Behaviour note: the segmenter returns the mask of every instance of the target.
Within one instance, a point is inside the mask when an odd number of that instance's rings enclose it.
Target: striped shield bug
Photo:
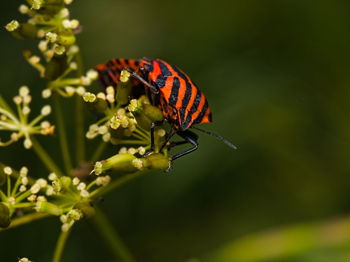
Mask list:
[[[223,142],[231,148],[236,148],[233,144],[219,135],[196,127],[193,125],[212,122],[212,113],[205,96],[187,74],[177,67],[159,59],[144,58],[136,60],[119,58],[110,60],[105,64],[97,65],[96,70],[98,71],[100,80],[104,86],[115,85],[119,82],[120,75],[122,70],[128,71],[133,77],[133,85],[138,86],[142,84],[153,96],[152,100],[153,104],[161,109],[165,120],[169,123],[172,129],[168,135],[165,142],[161,148],[161,150],[166,146],[172,137],[176,134],[183,138],[183,141],[170,143],[170,147],[188,143],[192,145],[192,147],[171,157],[171,161],[195,151],[198,147],[198,135],[188,129],[194,129],[212,136]],[[151,124],[151,151],[154,151],[154,133],[155,127],[163,124],[163,121],[156,121]]]

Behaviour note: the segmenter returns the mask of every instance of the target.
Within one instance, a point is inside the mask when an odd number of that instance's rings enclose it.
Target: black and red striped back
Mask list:
[[[145,78],[147,82],[159,89],[158,105],[162,110],[164,116],[173,126],[176,130],[185,130],[195,124],[207,123],[212,121],[212,115],[207,100],[204,95],[188,76],[179,68],[159,59],[142,58],[137,60],[131,59],[113,59],[104,64],[96,66],[96,70],[98,71],[100,80],[105,87],[110,85],[115,86],[119,81],[120,73],[123,68],[128,68]],[[137,85],[141,83],[134,79],[133,85]]]

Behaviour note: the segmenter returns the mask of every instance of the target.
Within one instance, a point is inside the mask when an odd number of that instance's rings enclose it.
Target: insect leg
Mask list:
[[[122,69],[128,71],[131,75],[137,79],[145,85],[150,88],[151,92],[155,94],[159,94],[159,90],[154,86],[149,83],[143,78],[139,75],[130,69],[128,68],[124,68]]]
[[[194,133],[188,130],[184,131],[178,131],[177,134],[185,140],[184,143],[189,143],[193,146],[192,147],[183,152],[176,154],[173,156],[171,158],[172,161],[190,153],[198,149],[199,144],[197,140],[198,140],[198,136]]]

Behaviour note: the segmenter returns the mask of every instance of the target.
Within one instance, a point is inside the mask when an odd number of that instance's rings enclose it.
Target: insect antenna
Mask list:
[[[237,147],[232,143],[226,139],[219,135],[215,133],[195,127],[192,126],[191,128],[195,129],[199,131],[209,135],[212,136],[218,140],[222,142],[228,146],[233,149],[237,149]]]

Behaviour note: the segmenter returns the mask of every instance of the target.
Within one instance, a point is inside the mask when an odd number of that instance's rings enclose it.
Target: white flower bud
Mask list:
[[[89,192],[86,190],[82,190],[80,194],[81,196],[85,198],[89,196]]]
[[[80,191],[85,189],[86,188],[86,184],[82,182],[78,184],[77,189],[80,190]]]
[[[28,106],[24,106],[26,107],[23,107],[22,112],[24,115],[28,115],[30,112],[31,111],[29,107]]]
[[[86,91],[85,87],[81,86],[78,86],[76,90],[76,92],[79,96],[83,96],[86,92]]]
[[[63,8],[63,10],[62,8],[59,14],[61,17],[62,18],[68,17],[69,15],[69,10],[67,8]]]
[[[33,202],[35,201],[37,196],[33,194],[34,195],[30,195],[27,199],[28,201]]]
[[[25,187],[27,185],[29,181],[27,177],[23,177],[21,180],[21,182]]]
[[[51,112],[51,106],[49,105],[47,105],[43,107],[41,111],[41,115],[46,116],[50,114]]]
[[[46,187],[47,185],[47,180],[43,178],[41,178],[37,180],[36,183],[37,184],[41,187],[40,188]]]
[[[22,3],[19,7],[19,9],[18,9],[21,14],[27,14],[29,10],[29,7],[23,4]]]
[[[64,223],[61,227],[62,232],[68,232],[71,226],[70,224],[66,223]]]
[[[19,96],[15,96],[13,99],[14,103],[18,105],[22,103],[23,99]]]
[[[7,175],[11,175],[13,172],[12,168],[8,166],[7,166],[3,168],[4,173]]]
[[[98,74],[95,70],[91,69],[87,72],[87,76],[86,74],[87,78],[88,78],[92,80],[96,80],[98,76]]]
[[[24,185],[21,185],[19,189],[20,192],[22,193],[26,191],[27,189],[28,188]]]
[[[41,40],[38,45],[39,50],[43,52],[47,50],[48,46],[48,41],[42,40]]]
[[[26,86],[21,86],[19,89],[19,95],[22,97],[24,97],[30,94],[28,93],[30,92],[28,87]]]
[[[66,85],[65,90],[68,96],[73,96],[75,92],[75,88],[71,86],[67,86]]]
[[[20,173],[19,171],[21,177],[26,177],[28,173],[29,170],[28,169],[26,166],[24,166],[20,169]]]
[[[74,177],[72,183],[73,181],[73,185],[78,185],[80,183],[80,179],[78,177]]]
[[[57,179],[57,175],[54,173],[50,173],[48,177],[49,180],[52,181],[56,179]]]
[[[31,56],[28,60],[29,63],[35,65],[35,64],[39,64],[40,62],[40,57],[35,55]]]
[[[36,183],[30,188],[31,193],[34,194],[38,193],[40,190],[40,185]]]
[[[49,89],[44,89],[42,92],[42,97],[45,98],[45,99],[50,97],[52,93],[53,92]]]
[[[28,138],[27,137],[24,141],[23,145],[26,149],[30,149],[32,146],[32,141]]]
[[[70,68],[74,70],[75,70],[79,67],[78,66],[76,62],[71,62],[69,65]]]

